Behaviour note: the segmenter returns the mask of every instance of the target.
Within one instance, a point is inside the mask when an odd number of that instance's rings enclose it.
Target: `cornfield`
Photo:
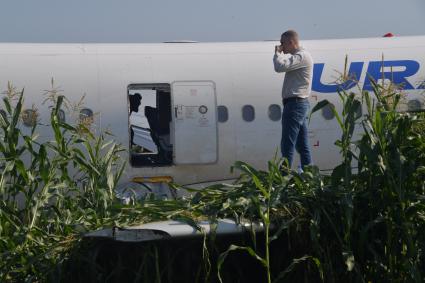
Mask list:
[[[149,196],[130,205],[124,205],[115,197],[114,190],[125,168],[119,154],[123,149],[112,141],[107,133],[95,135],[85,123],[69,124],[62,121],[58,114],[64,102],[64,96],[53,96],[50,124],[54,140],[40,143],[35,122],[29,136],[20,130],[24,94],[11,88],[3,101],[5,111],[0,113],[1,156],[0,197],[0,282],[245,282],[249,281],[264,282],[423,282],[425,275],[425,163],[424,116],[419,113],[401,113],[396,110],[402,96],[397,91],[375,83],[373,93],[354,94],[341,90],[339,94],[343,107],[341,114],[334,110],[342,135],[335,143],[341,151],[341,162],[329,176],[320,174],[319,168],[312,166],[299,173],[290,171],[279,158],[269,161],[267,171],[258,170],[243,162],[236,162],[232,169],[240,171],[240,178],[233,184],[215,185],[202,190],[194,190],[174,184],[172,188],[192,191],[193,197],[161,201]],[[106,227],[123,226],[158,220],[174,219],[184,221],[197,228],[197,220],[207,219],[214,225],[220,218],[233,218],[236,222],[249,221],[263,223],[264,233],[249,231],[243,235],[221,239],[213,233],[185,243],[169,241],[140,244],[118,244],[106,241],[93,242],[82,240],[86,232]],[[360,139],[354,140],[354,128],[359,122],[363,129]],[[313,108],[312,113],[327,105],[328,101],[322,101]],[[358,108],[366,104],[366,115],[359,115]]]

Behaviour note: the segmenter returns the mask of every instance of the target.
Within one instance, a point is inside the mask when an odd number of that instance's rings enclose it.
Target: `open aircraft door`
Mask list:
[[[173,154],[174,164],[208,164],[215,163],[217,159],[218,144],[217,139],[217,120],[215,84],[211,81],[176,81],[171,84],[172,104],[172,128]]]

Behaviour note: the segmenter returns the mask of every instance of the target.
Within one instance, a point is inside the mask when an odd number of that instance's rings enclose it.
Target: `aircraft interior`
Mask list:
[[[130,140],[129,149],[130,147],[130,162],[133,167],[142,167],[167,166],[172,164],[173,148],[170,139],[171,107],[171,93],[169,84],[139,84],[137,85],[129,85],[128,90],[129,128]]]

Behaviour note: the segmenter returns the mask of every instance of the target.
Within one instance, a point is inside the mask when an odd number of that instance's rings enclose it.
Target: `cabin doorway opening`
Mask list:
[[[173,161],[173,146],[170,139],[171,115],[171,93],[170,84],[130,84],[127,92],[128,110],[129,140],[129,153],[131,166],[136,167],[145,167],[168,166],[172,165]]]

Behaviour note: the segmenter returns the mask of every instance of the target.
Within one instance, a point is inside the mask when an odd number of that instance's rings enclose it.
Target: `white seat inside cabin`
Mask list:
[[[133,139],[133,143],[145,149],[149,150],[152,154],[156,154],[158,153],[158,149],[151,136],[150,129],[140,127],[133,125],[131,125],[134,134]]]

